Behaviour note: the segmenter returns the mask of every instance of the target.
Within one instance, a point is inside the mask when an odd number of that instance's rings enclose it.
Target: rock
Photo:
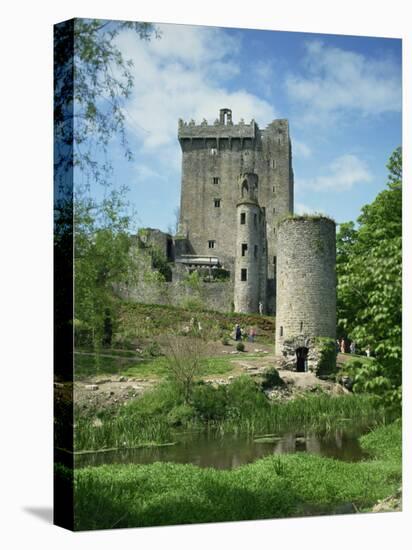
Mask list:
[[[120,376],[122,377],[119,377],[118,381],[120,382],[124,382],[128,381],[128,378],[124,376]]]
[[[55,382],[54,383],[54,387],[57,388],[63,388],[64,386],[64,384],[63,383]]]
[[[99,418],[95,418],[93,421],[92,425],[97,428],[101,427],[103,424],[103,423]]]
[[[343,386],[339,384],[334,384],[332,388],[332,394],[337,395],[345,395],[349,393],[350,393],[348,389]]]
[[[234,376],[228,376],[228,380],[230,381],[234,379]]]
[[[348,376],[343,376],[342,379],[342,384],[347,390],[351,391],[354,383],[352,378]]]
[[[96,384],[90,384],[85,386],[85,389],[91,391],[95,391],[99,389],[99,386]]]

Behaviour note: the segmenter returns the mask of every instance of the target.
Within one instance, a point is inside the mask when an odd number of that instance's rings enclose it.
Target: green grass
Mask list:
[[[139,378],[166,378],[169,372],[166,357],[152,357],[136,358],[136,362],[130,361],[130,356],[126,358],[120,356],[116,358],[93,355],[88,355],[76,354],[75,359],[75,380],[80,381],[90,377],[94,377],[100,375],[106,375],[123,376]],[[215,357],[205,358],[202,362],[202,368],[199,374],[201,376],[210,376],[230,374],[236,366],[232,363],[236,356],[231,357]],[[250,358],[255,359],[256,355]]]
[[[286,402],[270,402],[249,377],[244,376],[237,379],[229,386],[216,389],[206,385],[200,387],[204,390],[193,394],[198,396],[190,405],[184,405],[179,391],[170,383],[163,383],[127,404],[116,408],[87,413],[76,408],[75,447],[76,451],[118,447],[133,447],[137,445],[169,442],[173,440],[173,431],[178,427],[214,430],[222,436],[226,434],[243,434],[253,436],[268,433],[276,433],[290,427],[321,432],[354,425],[358,428],[366,429],[388,420],[385,409],[377,405],[376,400],[366,395],[351,395],[336,397],[323,394],[311,394]],[[96,415],[100,422],[96,427]]]
[[[116,335],[118,341],[127,343],[133,340],[152,338],[170,331],[174,332],[179,326],[188,325],[193,316],[199,321],[205,331],[218,329],[222,334],[229,335],[237,322],[242,326],[256,326],[260,334],[257,340],[275,343],[276,325],[275,317],[259,315],[236,313],[227,313],[205,310],[195,311],[188,309],[164,305],[129,303],[124,303],[121,307]]]
[[[368,461],[349,463],[303,453],[267,457],[254,463],[229,471],[201,468],[191,465],[182,465],[167,463],[155,463],[151,465],[114,465],[80,469],[75,472],[75,529],[79,530],[241,520],[300,516],[332,513],[347,503],[355,505],[358,510],[369,510],[376,501],[392,494],[398,489],[401,482],[401,424],[396,423],[380,428],[361,438],[361,445],[374,455]]]

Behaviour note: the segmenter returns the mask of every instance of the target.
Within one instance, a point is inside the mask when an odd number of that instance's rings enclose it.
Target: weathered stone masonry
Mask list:
[[[335,222],[324,217],[285,219],[279,226],[278,239],[277,274],[277,319],[276,349],[278,354],[283,353],[286,358],[296,361],[295,350],[302,348],[313,349],[314,339],[320,337],[335,338],[336,332],[336,270]]]
[[[174,237],[155,230],[146,230],[145,245],[158,247],[170,262],[172,278],[161,285],[146,278],[141,280],[136,288],[123,288],[123,295],[135,300],[151,303],[170,303],[180,305],[197,294],[183,283],[188,274],[196,270],[204,278],[199,291],[205,307],[213,310],[257,313],[261,301],[264,313],[276,315],[276,354],[284,358],[284,363],[298,370],[316,370],[320,351],[319,337],[335,339],[336,321],[335,222],[323,216],[293,217],[293,184],[292,151],[287,120],[274,120],[262,131],[253,119],[248,125],[242,120],[237,124],[233,123],[231,109],[222,109],[214,124],[179,121],[178,136],[182,151],[182,175],[179,232]]]
[[[288,120],[275,120],[262,131],[253,119],[248,125],[242,120],[237,124],[233,124],[231,110],[221,109],[219,119],[212,125],[204,121],[198,126],[193,120],[188,123],[179,120],[178,136],[182,151],[182,178],[179,237],[185,239],[188,253],[201,256],[215,256],[224,267],[232,273],[236,255],[237,224],[236,215],[239,198],[238,179],[241,174],[254,173],[258,176],[257,201],[260,207],[265,210],[266,224],[266,280],[258,283],[264,285],[264,310],[270,314],[275,314],[275,271],[277,248],[276,225],[283,216],[293,212],[293,175]]]

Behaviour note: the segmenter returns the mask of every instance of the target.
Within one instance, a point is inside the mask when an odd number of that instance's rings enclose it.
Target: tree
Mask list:
[[[190,402],[194,386],[197,379],[201,373],[202,367],[202,362],[207,355],[208,351],[208,345],[206,336],[197,326],[195,322],[191,326],[188,334],[184,336],[177,334],[164,335],[161,344],[161,349],[164,354],[169,376],[178,388],[186,404]]]
[[[119,33],[127,29],[134,31],[138,38],[145,40],[160,36],[159,31],[151,23],[108,21],[97,19],[76,19],[56,26],[55,30],[54,93],[54,116],[56,132],[55,169],[70,169],[72,164],[88,174],[97,182],[106,183],[112,167],[111,162],[106,155],[109,142],[114,136],[118,136],[123,147],[126,159],[131,159],[132,155],[126,135],[126,116],[125,103],[133,88],[132,60],[125,59],[115,40]],[[73,159],[67,153],[67,147],[73,147]]]
[[[111,345],[113,326],[118,302],[114,293],[114,286],[130,280],[134,272],[134,260],[131,254],[130,219],[127,212],[127,204],[123,201],[121,192],[113,191],[100,204],[85,195],[77,197],[74,220],[74,255],[75,321],[77,342],[91,344],[98,349],[101,345]]]
[[[355,230],[353,224],[342,224],[337,239],[338,311],[338,317],[340,325],[351,339],[355,340],[360,348],[371,346],[377,361],[371,367],[371,375],[366,386],[369,390],[379,393],[394,392],[398,395],[398,389],[401,385],[402,331],[402,197],[402,155],[401,148],[397,148],[391,156],[387,165],[389,172],[387,189],[381,192],[371,204],[363,207],[358,221],[359,227]]]

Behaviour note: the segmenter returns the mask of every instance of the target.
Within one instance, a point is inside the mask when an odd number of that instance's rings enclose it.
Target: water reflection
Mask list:
[[[347,432],[343,430],[337,430],[331,433],[323,434],[317,434],[309,432],[288,432],[280,434],[266,434],[262,437],[226,436],[222,437],[211,433],[197,432],[176,434],[175,440],[176,444],[171,446],[131,449],[124,449],[108,452],[77,455],[75,459],[75,467],[94,466],[105,464],[149,464],[157,461],[187,464],[193,464],[202,467],[212,467],[220,469],[230,469],[253,462],[268,455],[303,452],[334,458],[345,461],[359,461],[366,456],[358,442],[359,433]]]

